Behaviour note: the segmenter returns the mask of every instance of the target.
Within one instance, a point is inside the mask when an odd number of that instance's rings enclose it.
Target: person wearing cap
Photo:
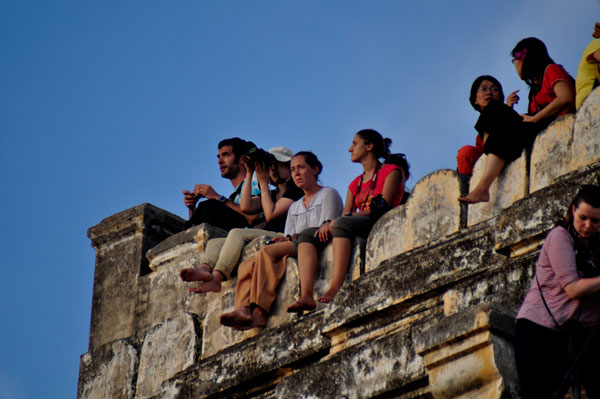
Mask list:
[[[291,150],[285,147],[278,146],[271,149],[267,152],[272,156],[270,165],[258,163],[251,165],[246,161],[245,166],[246,172],[245,183],[241,191],[240,209],[244,212],[250,214],[256,214],[262,211],[264,215],[264,222],[251,228],[237,228],[230,230],[226,238],[217,238],[209,240],[199,266],[194,268],[185,268],[180,271],[180,278],[185,282],[202,281],[201,285],[189,289],[190,292],[196,293],[219,292],[221,288],[221,282],[229,278],[238,262],[244,245],[253,239],[262,236],[273,238],[283,233],[288,210],[292,203],[304,195],[303,191],[297,187],[291,179],[290,162],[294,154]],[[260,190],[260,204],[252,200],[251,184],[255,170]],[[268,189],[270,181],[276,187],[276,191]]]

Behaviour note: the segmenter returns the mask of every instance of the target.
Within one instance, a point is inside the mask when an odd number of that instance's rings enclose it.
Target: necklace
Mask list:
[[[363,211],[367,206],[367,201],[372,190],[374,190],[376,186],[376,181],[378,172],[380,167],[380,163],[378,163],[368,185],[367,192],[363,198],[364,200],[360,203],[358,203],[359,199],[360,199],[364,183],[363,183],[365,172],[361,175],[361,178],[357,188],[357,190],[354,194],[354,207],[360,211]]]

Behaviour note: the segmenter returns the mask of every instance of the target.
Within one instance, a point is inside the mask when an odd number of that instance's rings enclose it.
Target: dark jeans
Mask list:
[[[569,353],[569,340],[564,333],[541,326],[527,319],[518,319],[516,325],[515,340],[514,345],[517,368],[523,399],[550,399],[561,384],[565,375],[573,363],[573,359]],[[594,337],[584,354],[584,358],[580,364],[580,381],[586,390],[587,395],[589,399],[600,399],[600,337]],[[581,339],[575,341],[575,355],[592,330],[591,328],[586,330]]]
[[[245,217],[239,213],[233,210],[217,200],[213,199],[210,199],[199,203],[191,218],[186,223],[186,228],[204,223],[207,223],[216,227],[218,227],[228,231],[234,228],[241,228],[249,226]]]

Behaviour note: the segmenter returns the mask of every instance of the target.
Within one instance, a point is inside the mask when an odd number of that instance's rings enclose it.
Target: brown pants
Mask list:
[[[262,247],[256,257],[245,261],[240,264],[238,270],[238,280],[236,288],[234,307],[237,309],[254,305],[258,306],[269,313],[272,304],[276,298],[277,293],[276,291],[285,273],[287,260],[288,256],[297,256],[297,250],[293,242],[287,241],[269,245]]]

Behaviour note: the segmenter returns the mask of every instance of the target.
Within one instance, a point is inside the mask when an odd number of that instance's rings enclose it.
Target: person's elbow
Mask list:
[[[240,211],[244,213],[251,213],[252,208],[248,205],[250,204],[245,204],[242,202],[238,205],[240,205]]]
[[[579,299],[584,295],[583,291],[579,289],[579,281],[581,280],[579,280],[565,286],[564,289],[567,295],[570,299]]]

